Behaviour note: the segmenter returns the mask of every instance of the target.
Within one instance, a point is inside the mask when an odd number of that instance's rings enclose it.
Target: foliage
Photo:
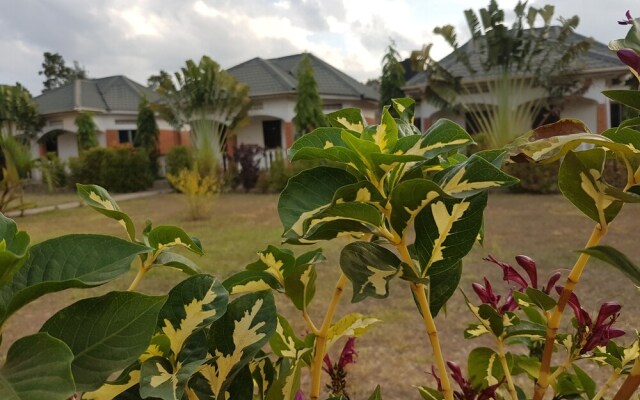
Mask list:
[[[153,177],[158,176],[158,157],[159,153],[158,146],[158,139],[159,131],[154,112],[145,96],[140,101],[138,108],[137,125],[134,146],[143,148],[149,156],[149,163]]]
[[[238,178],[245,191],[249,191],[255,187],[259,177],[260,171],[260,160],[263,155],[264,149],[258,145],[242,144],[234,149],[233,157],[233,161],[240,166],[238,174]]]
[[[49,191],[53,191],[56,188],[61,188],[67,186],[67,174],[65,166],[66,163],[60,160],[58,156],[55,152],[50,152],[39,159],[37,165],[41,172],[43,180],[47,186]]]
[[[558,193],[559,191],[557,184],[559,162],[550,164],[537,166],[522,163],[505,165],[505,171],[511,175],[519,179],[519,183],[509,189],[518,192],[522,192],[544,194]]]
[[[46,79],[43,83],[44,89],[43,91],[54,89],[74,81],[76,79],[87,79],[87,73],[85,69],[79,65],[77,61],[73,61],[73,68],[67,66],[63,57],[58,53],[45,52],[43,55],[44,59],[42,66],[42,70],[37,73],[40,75],[44,75]]]
[[[167,174],[167,179],[173,187],[186,195],[189,208],[189,214],[192,220],[197,220],[205,218],[213,202],[213,196],[220,192],[220,181],[215,176],[209,175],[201,175],[197,169],[192,168],[190,169],[182,169],[176,174]]]
[[[74,122],[77,128],[77,132],[78,148],[80,152],[82,152],[99,146],[97,135],[97,127],[93,119],[93,114],[90,112],[79,112]]]
[[[30,94],[26,89],[19,85],[14,86],[0,85],[0,137],[20,135],[24,135],[29,138],[35,137],[42,124],[42,120],[38,114],[37,107]]]
[[[96,182],[101,186],[116,192],[133,192],[148,189],[153,183],[153,178],[151,174],[147,155],[143,150],[124,148],[94,148],[81,153],[79,157],[69,159],[70,176],[69,180],[71,184],[91,182]]]
[[[314,74],[311,58],[308,53],[304,53],[298,66],[297,77],[296,104],[294,109],[295,113],[293,120],[296,132],[296,137],[306,134],[319,127],[324,126],[326,123],[322,109],[322,100],[319,95],[317,85]]]
[[[166,174],[176,175],[183,169],[190,169],[193,165],[193,160],[190,148],[181,145],[179,146],[175,146],[170,149],[165,157],[166,170]]]
[[[557,114],[561,106],[555,101],[563,96],[581,91],[583,86],[572,76],[578,66],[576,60],[590,48],[590,40],[575,41],[570,37],[580,21],[577,16],[566,19],[560,18],[560,26],[551,26],[555,7],[548,5],[538,8],[519,1],[514,9],[515,19],[510,28],[504,23],[505,11],[499,8],[495,0],[491,0],[489,7],[480,9],[478,13],[470,9],[465,11],[465,16],[471,35],[470,41],[464,46],[459,45],[455,28],[451,24],[435,28],[434,32],[442,37],[454,49],[449,63],[455,62],[464,71],[457,74],[450,72],[451,65],[433,60],[429,55],[431,44],[413,53],[412,57],[417,67],[427,71],[428,79],[425,98],[438,107],[455,111],[469,113],[480,130],[488,134],[492,148],[499,148],[530,129],[540,114]]]
[[[24,203],[23,198],[23,186],[24,180],[33,165],[28,147],[19,140],[12,136],[4,137],[0,134],[0,212],[5,212],[13,210],[22,210],[30,206]]]
[[[395,43],[392,41],[382,59],[382,75],[380,79],[380,106],[390,106],[393,98],[400,98],[404,96],[402,88],[405,84],[405,71],[400,59],[400,56],[395,47]]]
[[[177,128],[188,124],[191,129],[192,141],[198,152],[196,158],[201,165],[200,172],[214,173],[212,165],[222,160],[222,153],[226,147],[227,136],[246,119],[249,107],[248,87],[237,82],[233,76],[221,69],[217,63],[207,56],[203,56],[197,65],[193,60],[188,60],[185,66],[175,73],[172,80],[168,75],[161,73],[155,81],[161,80],[157,90],[165,99],[165,103],[158,105],[158,110],[164,119],[168,121]]]
[[[256,185],[257,190],[262,193],[279,193],[285,188],[289,179],[304,169],[308,167],[309,163],[300,163],[292,164],[285,161],[279,151],[274,159],[269,166],[268,170],[260,172]]]

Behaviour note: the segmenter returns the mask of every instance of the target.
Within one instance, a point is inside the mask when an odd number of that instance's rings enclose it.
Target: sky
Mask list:
[[[380,76],[382,56],[392,39],[402,58],[427,43],[434,43],[432,54],[438,59],[452,50],[433,31],[434,27],[449,24],[457,28],[459,41],[464,42],[469,36],[463,13],[468,8],[478,9],[489,5],[488,0],[58,0],[0,0],[0,84],[22,83],[35,95],[41,93],[44,77],[39,74],[44,52],[58,52],[70,67],[75,60],[94,78],[123,74],[144,85],[148,77],[162,69],[171,73],[178,70],[189,59],[197,60],[203,55],[208,55],[226,69],[255,57],[272,58],[308,51],[362,82]],[[640,2],[629,0],[532,0],[529,4],[538,7],[548,3],[555,6],[555,16],[569,17],[578,14],[581,19],[577,32],[605,43],[625,35],[628,27],[616,24],[629,8],[635,17],[640,16]],[[512,10],[517,0],[497,0],[505,10]]]

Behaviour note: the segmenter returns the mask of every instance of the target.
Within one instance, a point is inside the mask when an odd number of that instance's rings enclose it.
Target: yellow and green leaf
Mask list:
[[[135,227],[130,217],[122,211],[116,202],[105,189],[97,185],[90,185],[76,184],[79,197],[89,206],[100,213],[119,222],[125,229],[131,241],[136,241],[136,237]]]
[[[327,334],[327,350],[342,337],[358,337],[369,331],[374,324],[380,322],[379,319],[368,317],[358,313],[350,313],[341,318],[338,322],[331,326]]]
[[[343,248],[340,258],[340,265],[343,272],[353,284],[353,291],[352,302],[358,302],[363,300],[367,297],[371,297],[380,299],[388,297],[388,291],[389,281],[398,274],[401,262],[399,258],[391,251],[377,244],[369,242],[355,242],[349,244]]]
[[[363,117],[360,109],[354,108],[346,108],[344,109],[327,114],[327,118],[332,126],[348,130],[358,134],[362,133],[367,124]]]

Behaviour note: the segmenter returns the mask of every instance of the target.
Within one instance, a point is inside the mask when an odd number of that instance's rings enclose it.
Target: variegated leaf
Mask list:
[[[315,295],[317,274],[315,269],[315,265],[311,264],[305,264],[296,267],[292,274],[291,274],[285,278],[285,293],[291,300],[294,306],[299,310],[305,310]]]
[[[169,297],[159,316],[158,320],[160,331],[169,338],[171,345],[171,350],[175,355],[179,354],[186,340],[197,330],[209,325],[221,317],[225,312],[228,301],[228,292],[215,278],[209,275],[195,275],[188,278],[177,285],[169,292]]]
[[[422,399],[425,400],[443,400],[444,396],[441,392],[436,389],[431,388],[422,386],[418,387],[419,393],[420,394]]]
[[[271,386],[266,396],[266,400],[295,400],[297,391],[300,387],[300,380],[302,367],[304,366],[304,362],[299,358],[289,359],[291,358],[285,358],[281,361],[276,381]]]
[[[464,334],[465,339],[471,339],[479,337],[490,332],[487,328],[487,327],[482,324],[471,324],[465,329]]]
[[[636,286],[640,286],[640,267],[631,262],[627,256],[615,248],[608,246],[600,245],[581,250],[581,252],[599,259],[611,265],[626,275]]]
[[[282,291],[283,287],[282,285],[274,275],[265,271],[260,271],[246,270],[234,274],[228,278],[223,282],[223,286],[226,288],[230,295],[249,293],[272,289]]]
[[[283,237],[288,241],[296,241],[304,234],[303,229],[304,222],[329,206],[332,202],[336,191],[342,187],[356,183],[358,179],[349,172],[336,168],[322,166],[304,171],[289,179],[288,183],[280,196],[278,207],[279,216],[284,227]]]
[[[362,223],[358,221],[350,220],[334,220],[318,225],[303,238],[299,243],[310,244],[325,240],[329,240],[340,237],[350,237],[354,239],[362,239],[367,234],[371,234],[375,233],[371,226]]]
[[[139,384],[140,380],[140,367],[139,363],[135,369],[127,369],[119,378],[112,382],[108,382],[95,391],[87,392],[83,393],[81,400],[112,400],[118,398],[118,396]]]
[[[302,353],[312,350],[304,342],[296,336],[290,324],[285,317],[279,314],[277,316],[278,323],[275,334],[271,338],[269,342],[271,349],[276,356],[295,359],[300,357]]]
[[[168,251],[163,251],[156,259],[154,265],[160,265],[178,269],[189,275],[193,275],[201,273],[200,268],[193,261],[188,258],[176,253]]]
[[[352,302],[358,302],[363,300],[367,297],[379,298],[385,298],[389,295],[388,288],[389,282],[394,276],[398,274],[401,262],[395,254],[389,250],[377,244],[369,242],[355,242],[349,244],[343,248],[340,258],[340,265],[343,272],[351,281],[353,285],[353,293]]]
[[[346,108],[344,109],[327,114],[327,118],[332,126],[349,130],[359,134],[362,133],[367,124],[363,117],[360,109],[354,108]]]
[[[364,180],[352,184],[346,185],[338,189],[335,193],[332,203],[334,205],[348,202],[367,203],[373,204],[379,207],[382,207],[385,200],[378,189],[371,183],[368,181]]]
[[[499,383],[504,378],[504,374],[498,354],[490,348],[482,347],[472,349],[468,359],[468,375],[474,389],[480,390]],[[513,365],[513,359],[509,355],[508,359]]]
[[[256,396],[256,400],[266,400],[268,391],[277,377],[276,376],[276,372],[272,362],[266,355],[261,355],[259,351],[254,360],[249,365],[254,383],[257,391]]]
[[[290,150],[290,156],[292,161],[305,160],[326,160],[343,164],[362,172],[366,171],[366,167],[356,152],[351,149],[347,148],[342,138],[342,129],[336,128],[318,128],[312,132],[301,137],[294,143]]]
[[[586,215],[596,222],[600,222],[600,213],[607,223],[614,219],[620,210],[623,203],[608,193],[613,189],[602,180],[602,174],[605,158],[605,150],[596,148],[591,150],[579,152],[571,152],[567,153],[560,167],[558,178],[558,185],[564,196]]]
[[[182,246],[195,253],[201,255],[203,254],[200,244],[188,235],[185,231],[178,227],[174,226],[170,226],[159,226],[152,229],[149,233],[148,239],[150,245],[156,249],[164,249],[176,246]]]
[[[296,260],[293,254],[290,250],[269,245],[265,250],[257,252],[259,260],[247,266],[246,269],[252,271],[263,271],[273,276],[278,282],[281,287],[284,287],[284,280],[293,272],[296,265]]]
[[[90,185],[76,184],[78,195],[86,204],[95,210],[104,215],[119,222],[125,229],[131,241],[135,241],[136,237],[135,227],[130,217],[122,211],[116,202],[105,189],[97,185]]]
[[[378,147],[382,153],[389,153],[394,148],[398,138],[398,128],[396,122],[389,112],[389,106],[385,106],[382,111],[382,114],[380,124],[373,126],[374,129],[365,129],[362,133],[361,138],[367,140],[374,142]]]
[[[420,155],[427,159],[430,159],[475,143],[469,134],[459,125],[452,121],[445,119],[440,119],[423,134],[421,139],[412,147],[404,152],[404,154],[413,155]]]
[[[372,161],[371,155],[381,153],[380,147],[373,141],[358,138],[346,131],[342,131],[341,138],[347,147],[357,153],[359,158],[368,170],[369,172],[373,172],[375,166]],[[371,127],[372,130],[374,127]]]
[[[229,304],[225,315],[211,326],[209,336],[209,345],[210,351],[215,360],[214,365],[206,364],[201,372],[208,381],[213,393],[216,398],[223,399],[236,374],[246,366],[249,362],[268,341],[275,332],[277,324],[277,320],[273,296],[270,292],[264,291],[245,295],[236,299]]]
[[[383,215],[379,209],[372,205],[365,203],[351,202],[353,203],[343,203],[332,205],[306,221],[304,225],[305,238],[313,235],[314,231],[327,222],[342,221],[355,221],[363,224],[367,226],[372,230],[382,227],[384,219]]]
[[[518,179],[503,172],[490,161],[483,156],[486,155],[481,152],[473,155],[465,161],[442,172],[436,175],[435,179],[446,193],[452,196],[460,198],[469,197],[491,188],[509,186],[518,182]]]
[[[165,400],[181,400],[185,391],[185,389],[192,376],[197,372],[207,359],[208,348],[207,337],[204,329],[199,329],[189,336],[174,360],[162,357],[153,357],[146,360],[142,363],[140,375],[140,393],[143,398],[153,397]]]
[[[415,227],[416,235],[415,248],[423,273],[427,273],[431,267],[449,266],[458,262],[470,251],[474,244],[482,227],[483,213],[487,203],[487,193],[482,193],[473,197],[461,200],[441,198],[433,201],[418,214],[415,220]]]
[[[415,100],[408,98],[399,98],[395,99],[392,99],[391,102],[393,109],[398,113],[399,119],[407,123],[412,125],[414,124],[415,104]]]
[[[403,237],[408,226],[410,225],[421,210],[433,201],[441,197],[448,197],[437,184],[432,181],[425,179],[411,179],[400,183],[394,188],[390,195],[391,214],[390,219],[391,225],[394,231],[399,235]]]
[[[30,240],[29,235],[23,231],[18,231],[15,222],[0,213],[0,287],[10,282],[17,271],[23,266],[27,259],[28,255],[27,250]]]
[[[359,337],[371,329],[372,325],[380,321],[379,319],[368,317],[358,313],[350,313],[341,318],[338,322],[331,326],[327,334],[327,350],[342,337]]]

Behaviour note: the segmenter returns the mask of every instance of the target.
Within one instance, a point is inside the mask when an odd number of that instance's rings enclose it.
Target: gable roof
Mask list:
[[[304,53],[283,57],[270,59],[254,58],[231,68],[227,71],[239,81],[249,86],[250,96],[256,96],[286,94],[294,94],[297,89],[297,72]],[[378,101],[379,95],[371,88],[361,83],[310,53],[307,53],[310,58],[314,73],[314,77],[318,86],[318,91],[321,96],[335,96]]]
[[[627,71],[627,67],[618,59],[614,52],[609,49],[608,46],[595,40],[573,32],[566,38],[566,43],[571,44],[588,39],[591,43],[591,48],[584,54],[575,61],[575,67],[583,73],[593,72],[601,70],[619,70],[623,72]],[[481,59],[478,53],[473,50],[473,41],[469,40],[458,50],[469,53],[469,60],[472,68],[476,70],[476,74],[472,75],[464,65],[456,60],[454,52],[449,54],[440,60],[440,64],[448,70],[452,75],[462,77],[463,79],[472,77],[479,78],[485,78],[491,76],[491,72],[485,73],[481,65]],[[406,82],[405,88],[427,85],[427,74],[424,70],[414,75],[410,80]],[[553,38],[557,37],[560,30],[560,26],[552,26],[549,31],[549,37]]]
[[[137,112],[139,103],[143,95],[151,102],[160,101],[160,96],[152,90],[122,75],[94,79],[79,79],[57,88],[45,92],[33,99],[38,104],[38,112],[43,115],[61,112],[81,111],[112,112],[116,111]]]

